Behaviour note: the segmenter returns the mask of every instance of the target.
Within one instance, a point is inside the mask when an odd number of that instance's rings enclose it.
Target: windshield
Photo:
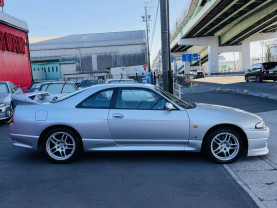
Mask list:
[[[185,109],[188,109],[196,107],[194,105],[182,100],[167,92],[159,88],[155,87],[155,89],[161,93],[166,97],[181,107]]]
[[[8,87],[6,83],[0,83],[0,94],[9,93],[9,91]]]
[[[49,92],[53,94],[70,93],[75,92],[77,90],[74,84],[70,83],[48,83],[50,84],[45,84],[41,86],[40,91],[44,91]]]
[[[80,87],[88,87],[94,85],[95,85],[97,84],[97,80],[83,80],[80,85]]]

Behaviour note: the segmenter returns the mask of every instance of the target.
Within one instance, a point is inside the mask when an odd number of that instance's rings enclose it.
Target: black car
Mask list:
[[[269,62],[265,63],[262,63],[251,65],[249,69],[245,72],[245,81],[248,82],[252,80],[257,82],[261,82],[264,80],[270,80],[277,81],[277,62]]]
[[[194,79],[201,78],[205,78],[204,73],[202,72],[196,72],[193,77]]]

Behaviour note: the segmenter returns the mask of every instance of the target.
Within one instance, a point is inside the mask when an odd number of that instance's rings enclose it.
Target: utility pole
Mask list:
[[[145,6],[145,16],[142,16],[142,21],[146,23],[146,44],[147,54],[147,58],[148,72],[152,71],[150,69],[150,56],[149,41],[149,21],[151,21],[151,15],[148,15],[148,11],[146,10],[149,8],[146,4]],[[151,3],[149,2],[145,2],[145,4]]]
[[[168,0],[160,0],[160,5],[161,25],[161,31],[162,51],[161,49],[162,57],[162,69],[163,85],[163,89],[168,92],[173,93],[173,85],[171,68],[170,59],[170,40],[169,21],[169,4]]]

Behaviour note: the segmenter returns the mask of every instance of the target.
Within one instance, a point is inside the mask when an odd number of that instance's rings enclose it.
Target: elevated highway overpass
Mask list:
[[[205,72],[209,73],[218,72],[218,54],[226,52],[239,52],[240,56],[240,67],[243,71],[248,68],[250,64],[250,42],[255,41],[277,38],[277,0],[191,0],[190,3],[189,8],[171,33],[171,53],[177,57],[184,53],[197,52],[200,54],[202,64],[209,61],[209,65]],[[156,63],[161,55],[158,55],[153,62]],[[194,65],[199,65],[198,61],[191,64]]]

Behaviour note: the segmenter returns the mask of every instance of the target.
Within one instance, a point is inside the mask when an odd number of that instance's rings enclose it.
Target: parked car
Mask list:
[[[0,81],[0,120],[8,120],[12,117],[13,111],[14,110],[11,96],[14,94],[23,94],[23,93],[22,89],[18,88],[12,83],[8,81]]]
[[[13,145],[33,149],[42,149],[46,157],[57,163],[65,163],[77,157],[81,151],[177,151],[203,152],[217,163],[229,163],[235,161],[245,150],[249,156],[264,155],[268,153],[267,141],[269,137],[269,130],[261,118],[253,114],[241,110],[228,107],[206,104],[192,104],[184,101],[152,85],[128,84],[112,84],[110,85],[97,85],[83,89],[59,98],[47,104],[35,105],[18,105],[15,111],[9,134],[13,141]],[[33,128],[25,128],[29,125]]]
[[[106,84],[132,84],[137,82],[133,79],[107,79],[106,82]]]
[[[205,78],[204,73],[202,72],[196,72],[193,77],[194,79],[201,78]]]
[[[251,65],[249,69],[245,72],[245,81],[248,82],[252,80],[257,82],[261,82],[264,80],[270,80],[277,81],[277,72],[274,70],[273,69],[277,66],[277,62],[266,62],[268,63],[263,63]]]
[[[48,80],[44,80],[42,81],[34,81],[32,85],[29,87],[28,87],[26,92],[24,93],[36,92],[34,91],[39,90],[40,87],[43,83],[48,82],[53,82]]]
[[[77,86],[72,82],[57,81],[55,82],[48,82],[44,83],[40,86],[39,91],[48,92],[58,97],[59,97],[66,94],[74,92],[78,90]]]
[[[92,86],[98,84],[102,84],[105,82],[102,80],[96,79],[92,79],[90,80],[83,80],[80,84],[79,89],[81,89]]]

